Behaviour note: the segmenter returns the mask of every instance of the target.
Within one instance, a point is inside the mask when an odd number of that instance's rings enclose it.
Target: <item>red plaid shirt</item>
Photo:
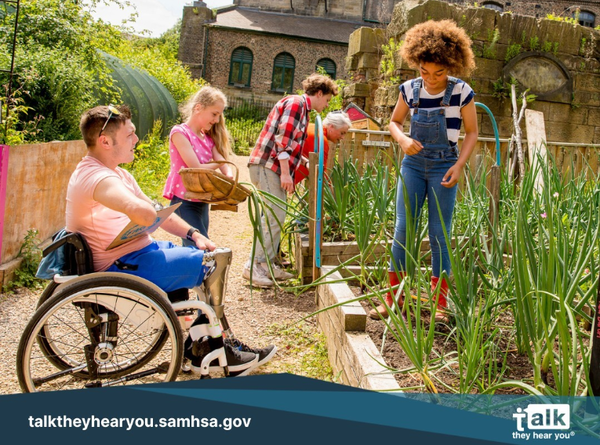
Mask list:
[[[303,143],[306,136],[306,132],[311,106],[309,96],[290,95],[280,100],[273,108],[269,114],[255,146],[249,158],[249,164],[263,165],[281,175],[280,161],[277,157],[281,152],[286,151],[290,154],[289,165],[290,174],[293,179],[301,160]]]

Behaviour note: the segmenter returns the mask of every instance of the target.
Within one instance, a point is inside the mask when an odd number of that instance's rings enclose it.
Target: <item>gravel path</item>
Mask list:
[[[313,337],[317,331],[314,317],[288,331],[287,328],[315,310],[314,295],[312,291],[297,297],[282,290],[251,290],[246,281],[241,278],[242,269],[250,253],[252,242],[252,229],[248,217],[247,203],[243,202],[237,212],[216,211],[211,213],[209,236],[219,245],[231,248],[234,255],[229,277],[226,299],[226,313],[231,326],[236,336],[247,344],[254,346],[277,345],[278,351],[272,361],[255,371],[255,373],[267,373],[290,372],[304,376],[303,356],[311,353],[310,345],[314,343]],[[10,294],[0,294],[0,395],[20,392],[15,370],[16,352],[20,336],[29,318],[34,310],[41,291],[32,291],[25,289],[19,289]],[[240,170],[240,181],[249,182],[246,157],[239,156],[234,159]],[[179,241],[160,229],[153,235],[158,239]]]

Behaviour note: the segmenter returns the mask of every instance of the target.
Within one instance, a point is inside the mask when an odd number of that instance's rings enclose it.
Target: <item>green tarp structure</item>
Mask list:
[[[151,130],[155,121],[159,118],[163,124],[162,136],[166,136],[178,117],[178,108],[176,102],[168,90],[155,78],[149,74],[126,64],[122,60],[103,52],[101,53],[107,64],[113,70],[110,74],[116,84],[122,91],[122,102],[130,107],[132,111],[132,121],[136,127],[136,133],[140,139],[147,135]]]

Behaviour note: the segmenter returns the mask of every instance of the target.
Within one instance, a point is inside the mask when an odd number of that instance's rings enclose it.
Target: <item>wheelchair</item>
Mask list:
[[[182,370],[189,368],[184,357],[184,335],[199,310],[208,318],[208,323],[198,325],[202,335],[216,346],[202,360],[199,370],[200,378],[210,378],[210,372],[217,370],[229,375],[223,343],[223,333],[233,337],[223,310],[227,278],[232,258],[231,249],[221,248],[205,253],[203,262],[207,269],[203,283],[189,292],[187,288],[167,293],[147,280],[121,272],[93,272],[92,252],[81,234],[72,233],[54,242],[43,251],[44,257],[60,247],[64,249],[64,273],[55,275],[40,297],[37,308],[22,334],[17,353],[17,373],[22,392],[33,392],[175,381]]]

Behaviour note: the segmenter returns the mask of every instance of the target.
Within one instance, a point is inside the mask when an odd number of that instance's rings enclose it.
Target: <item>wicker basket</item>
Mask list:
[[[215,163],[226,163],[234,166],[236,173],[235,181],[229,178],[218,171],[212,169],[202,168],[184,168],[180,169],[179,173],[186,189],[185,198],[190,199],[197,199],[203,202],[213,204],[223,204],[227,206],[236,206],[250,196],[251,191],[238,183],[239,172],[235,164],[227,161],[212,161]]]

